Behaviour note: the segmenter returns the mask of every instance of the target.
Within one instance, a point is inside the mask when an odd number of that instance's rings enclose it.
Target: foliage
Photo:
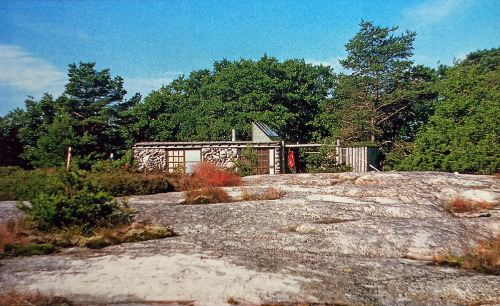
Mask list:
[[[28,256],[41,255],[52,254],[57,252],[57,248],[53,245],[49,243],[43,244],[6,244],[3,248],[3,252],[11,256]]]
[[[474,250],[467,252],[462,256],[451,254],[452,253],[438,255],[433,260],[433,264],[456,267],[473,270],[477,272],[491,274],[500,275],[500,235],[486,242],[481,242]]]
[[[398,28],[384,28],[374,25],[370,22],[363,21],[360,25],[361,29],[346,45],[348,57],[340,62],[344,68],[352,70],[352,74],[338,74],[334,86],[332,99],[326,100],[323,106],[324,113],[322,119],[329,127],[333,136],[337,136],[347,141],[366,141],[377,142],[392,141],[406,128],[406,134],[427,119],[423,115],[427,112],[421,110],[417,116],[411,110],[420,108],[425,109],[425,102],[434,97],[433,93],[427,85],[434,73],[431,69],[420,66],[412,67],[413,62],[408,59],[412,56],[413,44],[416,33],[407,31],[399,37],[393,34]]]
[[[89,168],[92,161],[103,158],[111,152],[120,152],[125,149],[125,134],[120,132],[123,126],[131,123],[126,111],[139,102],[141,95],[137,95],[130,100],[124,102],[123,98],[126,92],[123,88],[123,79],[119,77],[111,78],[109,70],[95,71],[95,63],[80,63],[79,65],[73,64],[69,65],[68,75],[69,79],[65,93],[57,99],[46,93],[40,101],[26,100],[26,111],[12,116],[25,123],[18,130],[17,136],[20,143],[24,146],[21,156],[33,166],[43,168],[63,165],[65,161],[68,147],[72,147],[73,162],[79,167]],[[12,129],[18,126],[12,123]]]
[[[400,168],[404,170],[422,170],[455,171],[463,173],[474,173],[491,174],[500,172],[500,72],[498,64],[500,60],[500,54],[497,48],[489,51],[482,51],[468,55],[466,60],[447,70],[445,79],[439,83],[441,100],[435,104],[435,112],[430,121],[417,135],[414,148],[411,155],[404,160]],[[481,57],[486,57],[482,61]]]
[[[241,176],[246,176],[256,174],[256,169],[258,165],[258,156],[256,151],[252,147],[251,143],[247,143],[246,148],[241,150],[241,158],[235,161],[236,168],[236,172]]]
[[[135,195],[142,195],[168,192],[174,190],[174,188],[170,181],[171,179],[169,174],[161,172],[139,172],[116,167],[109,171],[92,172],[87,175],[85,179],[90,182],[95,189],[96,190],[111,194],[116,197],[120,196]]]
[[[0,200],[28,200],[34,197],[40,192],[51,193],[56,193],[64,189],[64,187],[60,180],[57,170],[52,168],[41,170],[26,171],[16,167],[0,167]]]
[[[351,167],[347,165],[337,163],[336,158],[337,155],[335,146],[325,145],[319,148],[319,153],[315,154],[307,154],[307,161],[306,165],[308,172],[315,173],[333,173],[353,171]]]
[[[19,138],[19,131],[24,125],[24,111],[18,108],[10,112],[4,117],[0,117],[0,142],[3,146],[0,152],[0,167],[11,166],[27,167],[27,163],[20,157],[23,152],[23,147]]]
[[[306,142],[311,139],[315,129],[313,125],[315,118],[319,113],[319,102],[327,96],[332,83],[331,68],[307,64],[302,60],[290,60],[280,63],[276,58],[265,56],[258,61],[246,60],[231,62],[225,59],[214,63],[213,71],[205,70],[193,71],[189,76],[176,79],[169,85],[151,93],[144,102],[136,105],[133,109],[136,121],[131,124],[128,133],[136,141],[205,141],[231,139],[231,129],[237,129],[239,139],[251,139],[251,121],[261,121],[270,124],[285,140]]]
[[[178,189],[186,191],[194,190],[202,188],[233,186],[241,186],[241,177],[230,170],[222,168],[210,162],[200,162],[193,167],[193,174],[178,174],[177,182],[176,184]]]
[[[458,213],[471,212],[475,212],[484,210],[492,208],[493,206],[491,203],[474,201],[472,200],[461,198],[454,198],[446,203],[445,205],[445,209],[452,212]]]
[[[93,172],[78,171],[81,180],[78,184],[89,184],[94,192],[103,192],[108,193],[116,197],[121,196],[152,194],[173,191],[175,186],[170,182],[175,180],[171,174],[160,172],[139,172],[133,168],[119,167],[109,167],[109,162],[104,162],[95,167]],[[36,198],[40,193],[51,194],[64,194],[68,188],[64,183],[65,171],[61,169],[50,168],[27,171],[16,167],[0,167],[0,201],[15,200],[21,200],[28,201],[33,198]]]
[[[231,201],[231,200],[228,194],[223,188],[219,187],[210,187],[206,188],[185,191],[184,195],[185,203],[188,204],[201,204],[222,203],[226,203]]]
[[[38,228],[42,230],[49,230],[53,228],[61,228],[75,225],[90,229],[94,226],[105,223],[114,211],[118,209],[118,204],[110,195],[101,191],[95,191],[91,184],[82,181],[81,173],[75,172],[69,172],[67,173],[60,173],[59,179],[63,189],[52,193],[41,192],[35,196],[29,198],[30,204],[26,204],[20,200],[18,203],[18,208],[26,212],[28,220],[37,222]]]

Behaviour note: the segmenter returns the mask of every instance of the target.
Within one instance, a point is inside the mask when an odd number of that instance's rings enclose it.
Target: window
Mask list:
[[[185,162],[184,150],[174,150],[172,151],[168,151],[168,158],[167,162],[168,170],[169,172],[180,171],[184,172],[184,160]]]

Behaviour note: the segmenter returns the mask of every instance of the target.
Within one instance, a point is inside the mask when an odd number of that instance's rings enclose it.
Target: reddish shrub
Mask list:
[[[27,225],[14,220],[9,220],[4,224],[0,225],[0,252],[4,245],[14,243],[26,244],[31,231],[27,227]]]
[[[211,163],[207,162],[202,162],[193,167],[193,175],[183,175],[179,180],[178,186],[182,190],[192,190],[202,188],[219,187],[234,186],[238,186],[242,185],[240,176],[230,171],[217,166]]]
[[[477,211],[483,209],[488,209],[492,208],[493,205],[491,203],[483,202],[479,202],[467,199],[461,198],[456,198],[446,204],[446,208],[454,212],[472,212]]]

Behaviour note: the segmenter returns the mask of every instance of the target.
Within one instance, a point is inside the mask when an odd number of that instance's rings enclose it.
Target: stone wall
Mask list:
[[[219,166],[227,168],[231,168],[235,166],[234,161],[235,160],[240,158],[240,153],[238,149],[234,148],[208,147],[210,148],[202,148],[202,161],[207,161],[215,164]]]
[[[246,146],[248,142],[219,142],[189,143],[139,143],[134,146],[134,158],[138,165],[139,169],[146,170],[152,170],[156,169],[168,171],[168,151],[188,151],[199,150],[201,153],[201,161],[207,161],[223,167],[230,168],[234,167],[234,161],[241,157],[241,152]],[[275,150],[274,157],[274,173],[277,174],[281,172],[281,152],[280,143],[252,143],[253,149],[271,149]]]
[[[139,149],[135,148],[134,151],[134,158],[140,170],[146,169],[149,170],[158,169],[162,170],[166,169],[167,165],[167,150],[163,149],[150,148],[148,149]]]

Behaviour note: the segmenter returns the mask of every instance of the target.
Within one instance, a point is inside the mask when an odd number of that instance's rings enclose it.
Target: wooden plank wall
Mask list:
[[[353,167],[353,172],[366,172],[374,170],[369,166],[370,164],[376,167],[378,166],[377,161],[378,152],[378,148],[374,147],[339,147],[339,162],[344,163]]]

